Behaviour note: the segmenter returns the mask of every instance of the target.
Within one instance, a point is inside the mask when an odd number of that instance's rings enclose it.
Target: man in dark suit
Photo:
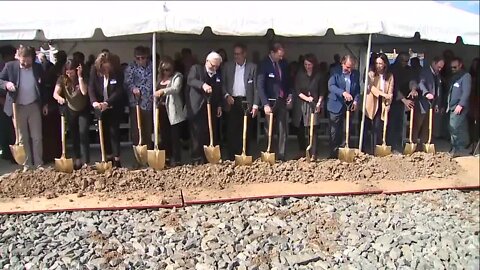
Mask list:
[[[420,89],[414,113],[412,140],[416,143],[419,138],[421,140],[417,147],[422,147],[422,144],[427,142],[428,138],[428,134],[429,119],[428,115],[431,102],[436,113],[443,112],[441,99],[443,99],[441,91],[441,85],[440,72],[443,68],[445,63],[442,57],[434,57],[431,64],[423,68],[420,74],[419,83],[419,89]]]
[[[7,95],[4,107],[4,111],[8,116],[12,116],[13,112],[13,108],[12,103],[15,102],[17,106],[17,117],[16,121],[18,125],[19,137],[20,142],[24,145],[27,158],[24,165],[24,170],[28,170],[29,166],[39,166],[43,165],[42,154],[43,156],[42,137],[42,108],[45,114],[47,107],[41,102],[46,99],[41,95],[46,91],[43,91],[43,70],[41,65],[34,62],[35,56],[35,49],[32,47],[20,47],[17,52],[17,60],[8,62],[0,74],[0,91],[7,91]],[[31,138],[32,146],[29,142]]]
[[[285,152],[287,136],[287,106],[291,106],[292,98],[287,61],[283,59],[285,52],[283,45],[278,42],[273,42],[269,47],[269,55],[260,64],[257,78],[258,82],[258,95],[266,115],[268,115],[273,112],[274,114],[274,126],[278,133],[277,155],[279,160],[285,161]],[[275,105],[272,109],[269,99],[276,99]],[[266,117],[265,128],[268,129],[268,117]]]
[[[227,126],[228,130],[227,135],[229,155],[229,160],[234,160],[234,155],[242,153],[242,140],[243,120],[244,110],[242,106],[242,101],[246,100],[248,104],[248,108],[252,117],[256,116],[258,110],[259,100],[256,88],[257,76],[257,65],[246,61],[247,49],[244,44],[238,43],[234,45],[234,61],[225,63],[222,70],[223,88],[223,95],[226,101],[226,111],[228,111]],[[247,132],[247,142],[250,141],[251,133]],[[250,127],[251,120],[246,124]],[[247,128],[250,132],[253,129]]]
[[[203,149],[203,145],[209,145],[209,135],[207,113],[207,99],[210,98],[213,115],[216,107],[216,116],[221,118],[222,112],[222,108],[221,104],[222,98],[222,84],[220,75],[216,72],[222,62],[221,56],[217,52],[212,52],[207,56],[205,65],[193,65],[188,74],[186,91],[185,92],[187,115],[190,125],[190,129],[192,145],[192,162],[196,165],[205,163],[206,159]],[[216,122],[212,119],[212,126]]]
[[[338,150],[340,146],[345,144],[345,140],[342,141],[343,131],[345,119],[345,113],[347,108],[347,104],[351,104],[351,111],[355,111],[357,107],[360,94],[359,72],[354,69],[357,61],[355,57],[351,55],[345,55],[341,60],[342,72],[337,72],[332,74],[328,82],[328,87],[329,93],[328,98],[327,109],[329,112],[330,136],[330,158],[338,158]]]

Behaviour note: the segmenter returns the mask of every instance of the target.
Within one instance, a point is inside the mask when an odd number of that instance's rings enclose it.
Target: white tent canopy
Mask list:
[[[417,31],[422,39],[450,43],[455,43],[458,35],[462,37],[464,44],[479,45],[479,16],[432,1],[397,2],[383,1],[282,1],[273,3],[268,1],[133,1],[128,2],[78,1],[59,2],[37,1],[0,1],[0,10],[10,10],[3,13],[0,23],[0,40],[31,40],[36,38],[38,30],[42,30],[46,39],[81,39],[93,37],[96,28],[101,29],[106,37],[156,32],[165,32],[189,34],[201,34],[208,25],[214,34],[240,36],[264,36],[269,29],[273,29],[277,35],[292,37],[301,36],[323,36],[330,27],[338,35],[367,34],[375,33],[397,37],[412,38]]]

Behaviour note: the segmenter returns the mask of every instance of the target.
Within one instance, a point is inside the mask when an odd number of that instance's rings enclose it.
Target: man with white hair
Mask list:
[[[193,65],[190,69],[187,80],[187,87],[185,92],[186,100],[187,117],[189,121],[192,145],[192,158],[193,164],[197,165],[205,163],[206,159],[203,150],[203,145],[209,145],[208,117],[207,114],[207,99],[210,99],[211,107],[216,109],[216,116],[220,117],[222,113],[222,109],[221,105],[222,99],[222,87],[221,76],[216,72],[222,62],[221,56],[215,52],[210,52],[206,58],[205,65]],[[215,125],[215,121],[212,120],[212,125]],[[216,133],[213,138],[216,140]]]

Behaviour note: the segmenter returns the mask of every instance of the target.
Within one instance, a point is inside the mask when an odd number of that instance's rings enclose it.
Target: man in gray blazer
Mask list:
[[[441,96],[441,87],[440,72],[443,68],[445,63],[442,57],[434,57],[432,61],[431,65],[425,66],[420,73],[419,84],[418,86],[420,90],[417,101],[415,105],[412,141],[417,142],[420,136],[420,142],[419,147],[428,141],[429,119],[428,115],[431,103],[437,114],[440,110],[442,97]]]
[[[17,119],[20,143],[24,145],[27,158],[24,165],[24,170],[28,169],[29,165],[39,166],[43,165],[42,154],[43,156],[42,137],[42,104],[44,114],[48,108],[41,102],[47,98],[42,98],[43,90],[43,70],[41,65],[32,61],[35,57],[35,49],[32,47],[20,47],[17,52],[17,60],[8,62],[0,73],[0,91],[7,91],[6,101],[4,107],[4,113],[11,117],[13,113],[12,104],[14,101],[17,105]],[[30,147],[29,140],[33,141]]]
[[[227,121],[227,126],[228,158],[233,161],[236,154],[240,155],[242,151],[242,140],[243,120],[244,110],[242,106],[242,101],[249,103],[247,108],[252,117],[256,116],[258,110],[258,106],[260,101],[256,89],[257,65],[246,61],[247,52],[247,48],[244,44],[238,43],[234,45],[234,61],[225,63],[222,70],[222,81],[223,95],[226,102],[226,111],[228,112]],[[252,132],[247,133],[247,142],[250,141]],[[252,121],[248,121],[248,126],[251,127]],[[247,130],[252,131],[252,127]]]
[[[471,87],[471,75],[463,69],[463,63],[462,59],[458,57],[454,57],[451,63],[452,76],[450,80],[450,83],[447,89],[449,89],[447,101],[447,107],[446,112],[449,113],[449,128],[451,144],[451,149],[449,153],[453,157],[455,157],[466,152],[466,148],[469,142],[469,138],[467,117]]]

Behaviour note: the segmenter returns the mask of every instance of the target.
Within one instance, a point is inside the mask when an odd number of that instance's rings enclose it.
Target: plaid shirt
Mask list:
[[[139,89],[141,94],[140,101],[139,105],[142,110],[153,110],[153,88],[152,67],[152,63],[148,62],[146,67],[139,66],[135,62],[131,62],[125,70],[125,89],[126,89],[129,101],[129,106],[132,107],[136,106],[136,100],[132,92],[135,87]]]

